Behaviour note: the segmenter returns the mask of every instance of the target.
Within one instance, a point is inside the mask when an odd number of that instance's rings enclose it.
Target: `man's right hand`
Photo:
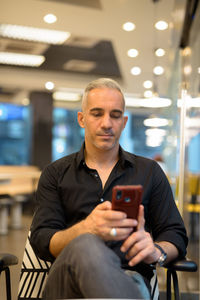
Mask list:
[[[137,226],[137,221],[132,219],[128,218],[124,212],[112,210],[112,206],[110,201],[105,201],[97,206],[83,222],[84,224],[85,230],[90,233],[95,234],[102,238],[102,239],[106,241],[111,240],[123,240],[127,238],[133,230],[133,227]],[[112,228],[116,228],[116,236],[112,236],[110,233]]]
[[[123,240],[127,238],[132,231],[134,227],[139,223],[135,220],[127,218],[125,213],[117,211],[112,210],[111,202],[107,201],[98,205],[95,208],[88,216],[87,218],[67,229],[58,231],[51,238],[49,247],[51,254],[55,257],[57,257],[64,247],[68,244],[75,238],[82,234],[89,233],[97,235],[105,241],[114,240]],[[112,228],[116,228],[116,235],[112,236],[110,233]]]

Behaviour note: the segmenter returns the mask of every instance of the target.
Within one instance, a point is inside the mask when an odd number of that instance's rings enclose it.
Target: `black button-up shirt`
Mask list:
[[[119,153],[119,160],[113,169],[103,189],[101,180],[96,170],[88,168],[84,159],[84,144],[80,151],[60,159],[48,165],[42,173],[40,178],[36,195],[37,207],[31,227],[31,243],[36,253],[43,259],[53,261],[53,258],[49,251],[49,243],[51,238],[55,232],[68,228],[85,218],[101,202],[107,200],[111,201],[113,185],[136,185],[141,184],[143,187],[143,196],[142,203],[145,209],[145,229],[151,233],[154,240],[159,241],[167,241],[173,243],[178,249],[181,257],[186,255],[187,238],[185,228],[181,217],[175,203],[169,183],[164,173],[160,167],[155,161],[129,153],[120,148]],[[109,246],[120,255],[119,249],[121,242],[108,242]]]

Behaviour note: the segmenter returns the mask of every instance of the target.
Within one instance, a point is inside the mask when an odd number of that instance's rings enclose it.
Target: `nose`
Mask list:
[[[102,128],[104,128],[108,129],[112,127],[112,121],[109,115],[104,115],[102,119],[102,125],[101,123]]]

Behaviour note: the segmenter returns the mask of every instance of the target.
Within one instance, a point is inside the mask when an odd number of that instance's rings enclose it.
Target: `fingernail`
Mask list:
[[[125,252],[125,248],[123,246],[120,248],[121,252]]]

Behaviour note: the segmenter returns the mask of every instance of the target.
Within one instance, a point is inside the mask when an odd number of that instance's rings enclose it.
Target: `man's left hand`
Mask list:
[[[144,214],[144,209],[143,205],[140,205],[138,218],[138,222],[137,231],[134,232],[126,239],[121,247],[121,251],[126,253],[126,257],[129,261],[129,266],[134,266],[142,261],[148,264],[152,263],[158,260],[160,254],[159,253],[155,247],[152,239],[150,234],[144,230],[145,223]]]

